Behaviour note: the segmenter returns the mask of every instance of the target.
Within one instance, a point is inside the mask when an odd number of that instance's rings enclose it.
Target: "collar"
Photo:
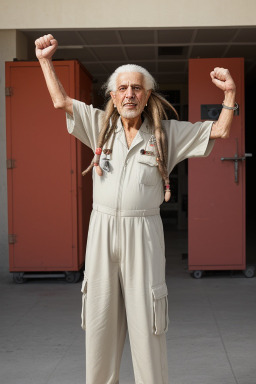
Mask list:
[[[144,119],[142,124],[140,128],[139,129],[140,132],[149,133],[147,134],[152,134],[152,128],[149,122],[149,120],[147,116],[143,116]],[[123,128],[123,127],[120,115],[117,122],[117,127],[115,131],[115,132],[119,132],[124,129]]]

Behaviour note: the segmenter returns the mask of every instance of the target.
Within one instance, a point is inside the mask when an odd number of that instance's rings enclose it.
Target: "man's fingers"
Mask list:
[[[43,37],[40,37],[42,38],[38,38],[35,42],[35,45],[40,49],[46,48],[45,47],[45,42]]]
[[[210,74],[211,79],[214,80],[215,77],[214,72],[215,71],[211,71]]]
[[[42,40],[42,42],[43,48],[47,48],[48,44],[47,46],[47,41],[45,37],[45,36],[41,38]]]
[[[51,35],[46,35],[42,37],[43,40],[44,48],[46,48],[50,46],[51,45],[50,40],[52,40],[48,37]]]
[[[50,34],[47,35],[45,35],[41,37],[35,41],[35,45],[40,49],[43,49],[49,47],[51,45],[51,41],[57,42],[56,41],[52,35]]]
[[[212,81],[217,87],[222,88],[223,84],[223,81],[215,78],[213,79],[212,80]]]
[[[214,78],[219,80],[223,81],[227,80],[230,76],[228,69],[217,67],[210,73],[211,78],[214,79]]]
[[[57,40],[53,38],[53,39],[50,40],[50,44],[56,46],[58,46],[58,44]]]
[[[37,40],[36,38],[35,44],[38,49],[42,49],[43,48],[39,37]]]
[[[50,40],[54,39],[53,35],[49,34],[47,36],[48,40]]]

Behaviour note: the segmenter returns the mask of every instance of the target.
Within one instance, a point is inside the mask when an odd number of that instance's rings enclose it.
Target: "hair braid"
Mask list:
[[[164,98],[159,94],[153,91],[152,92],[148,101],[148,105],[145,110],[145,111],[154,124],[156,141],[157,147],[157,151],[159,170],[165,185],[166,190],[165,199],[167,202],[170,198],[169,181],[169,176],[167,166],[168,153],[168,149],[166,137],[164,130],[162,128],[162,120],[168,118],[166,111],[167,108],[172,110],[178,119],[178,113],[173,106]]]
[[[100,131],[97,144],[98,148],[102,149],[104,145],[108,140],[113,132],[116,126],[116,125],[119,115],[114,106],[112,99],[110,99],[107,103],[105,108],[105,112],[101,122],[102,126],[101,130]],[[83,177],[86,174],[93,168],[94,164],[95,157],[91,161],[90,165],[82,172]],[[102,171],[99,165],[96,168],[100,176],[102,172]],[[111,125],[110,123],[111,120]]]

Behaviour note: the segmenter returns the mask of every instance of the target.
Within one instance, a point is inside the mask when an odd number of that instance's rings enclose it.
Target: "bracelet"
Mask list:
[[[234,107],[229,107],[223,104],[225,103],[223,101],[222,106],[224,108],[230,110],[236,110],[240,107],[239,106],[237,103],[236,101]]]

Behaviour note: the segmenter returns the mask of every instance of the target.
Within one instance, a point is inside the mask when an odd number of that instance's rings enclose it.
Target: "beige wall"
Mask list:
[[[23,34],[14,30],[0,30],[0,107],[0,270],[2,269],[7,270],[8,264],[8,239],[7,216],[7,202],[6,157],[6,130],[5,107],[5,61],[11,61],[15,58],[22,59],[27,59],[27,43]]]
[[[28,0],[9,0],[5,2],[1,1],[0,23],[1,29],[44,28],[109,28],[132,27],[194,27],[205,26],[209,27],[218,26],[251,26],[256,24],[256,0],[216,0],[212,1],[202,0],[133,0],[126,1],[122,0],[109,0],[105,1],[101,0]]]

